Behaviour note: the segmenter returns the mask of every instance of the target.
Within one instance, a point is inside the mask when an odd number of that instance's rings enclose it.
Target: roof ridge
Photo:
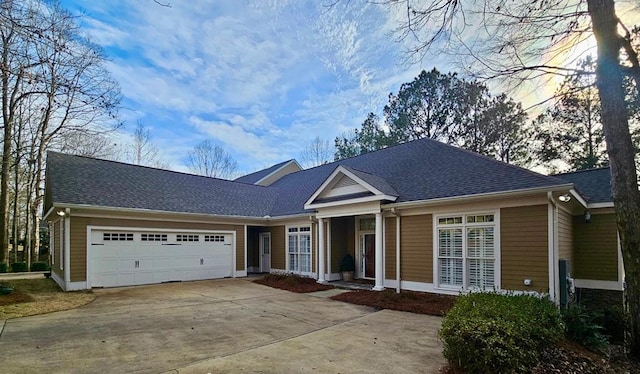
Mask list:
[[[598,171],[606,169],[610,169],[610,166],[604,166],[602,167],[601,167],[586,169],[579,170],[566,172],[554,174],[550,175],[553,176],[557,176],[571,174],[576,174],[580,173],[589,172]]]
[[[99,158],[82,155],[78,155],[49,150],[46,154],[50,153],[60,155],[64,157],[71,157],[87,159],[92,161],[103,162],[118,164],[123,166],[141,168],[163,172],[178,174],[188,176],[197,177],[211,180],[215,180],[225,182],[231,182],[236,183],[247,184],[248,183],[238,182],[231,180],[220,178],[207,176],[179,171],[166,169],[144,165],[139,165],[121,161],[106,159]],[[260,187],[270,187],[268,186],[262,186],[254,185]]]

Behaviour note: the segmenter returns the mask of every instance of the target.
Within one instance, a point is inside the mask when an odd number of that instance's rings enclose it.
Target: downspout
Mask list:
[[[401,292],[401,278],[400,273],[401,269],[400,258],[401,258],[400,253],[400,221],[401,221],[399,212],[395,208],[391,208],[391,212],[396,218],[396,292],[399,293]]]

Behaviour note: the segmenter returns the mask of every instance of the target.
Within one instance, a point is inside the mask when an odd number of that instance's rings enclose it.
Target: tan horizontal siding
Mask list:
[[[543,292],[548,292],[549,285],[548,278],[548,205],[536,205],[523,207],[505,208],[500,210],[501,258],[501,288],[511,290],[525,290]],[[532,279],[532,286],[523,286],[524,279]]]
[[[71,281],[82,281],[86,280],[86,266],[87,230],[87,226],[98,226],[129,227],[163,229],[186,229],[201,230],[206,231],[213,230],[236,231],[236,270],[245,270],[244,263],[244,225],[238,225],[211,224],[203,223],[175,222],[152,221],[86,217],[71,216],[71,223],[70,239],[71,247]]]
[[[385,279],[396,279],[396,217],[390,217],[385,219]]]
[[[271,267],[275,269],[286,270],[286,247],[285,226],[274,226],[270,227],[271,237]]]
[[[580,279],[585,279],[611,281],[618,281],[618,252],[616,219],[615,214],[592,214],[590,223],[586,223],[583,216],[577,216],[573,218],[574,228],[574,239],[575,251],[573,277]]]
[[[570,261],[571,266],[573,266],[573,216],[569,213],[562,210],[558,210],[558,243],[559,259],[566,259]]]
[[[409,281],[433,283],[433,220],[432,215],[405,216],[401,218],[400,228],[401,236],[401,278],[405,281]]]

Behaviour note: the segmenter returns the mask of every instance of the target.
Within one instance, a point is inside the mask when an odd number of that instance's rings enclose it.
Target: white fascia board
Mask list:
[[[395,203],[391,203],[383,205],[383,209],[400,208],[407,208],[417,206],[439,205],[445,203],[452,203],[477,200],[495,197],[506,197],[526,195],[534,193],[561,191],[569,191],[574,186],[571,184],[566,184],[550,187],[543,187],[527,189],[505,191],[468,195],[430,199],[426,200],[418,200]]]
[[[340,164],[321,185],[304,204],[305,209],[312,209],[327,206],[343,205],[344,203],[339,204],[335,203],[327,203],[313,204],[313,202],[335,179],[339,174],[343,174],[350,178],[376,196],[374,200],[386,200],[395,201],[397,197],[387,195],[360,178],[341,165]],[[365,200],[356,199],[352,200],[346,200],[347,205],[349,203],[365,201],[373,201],[371,200]]]
[[[304,207],[305,205],[305,209],[310,209],[306,207],[311,204],[321,193],[335,178],[344,168],[342,166],[338,166],[325,180],[314,192],[309,199],[305,202]]]
[[[295,159],[291,160],[267,175],[254,183],[254,185],[258,185],[265,180],[269,178],[280,171],[281,170],[286,167],[293,163],[295,163],[299,170],[304,170]]]
[[[137,213],[167,215],[180,215],[192,217],[230,219],[249,220],[259,222],[266,222],[269,217],[238,216],[230,215],[202,214],[204,213],[175,212],[156,210],[149,209],[127,208],[102,206],[83,204],[61,204],[53,206],[58,208],[81,209],[93,209],[108,212]]]
[[[354,204],[366,202],[387,200],[394,201],[398,198],[397,197],[386,195],[374,195],[360,198],[343,200],[323,203],[311,204],[305,204],[304,209],[316,209]]]
[[[604,202],[602,203],[593,203],[587,204],[587,208],[590,209],[610,208],[614,208],[615,207],[613,202]]]
[[[587,202],[583,199],[581,195],[574,189],[572,189],[568,192],[584,207],[587,208],[588,206]]]
[[[55,209],[56,208],[55,205],[51,205],[53,206],[42,216],[42,220],[44,220],[46,221],[48,217]]]
[[[266,219],[267,222],[275,222],[285,220],[289,220],[299,218],[315,217],[316,213],[314,212],[307,212],[309,213],[305,213],[286,215],[271,217],[271,216]]]

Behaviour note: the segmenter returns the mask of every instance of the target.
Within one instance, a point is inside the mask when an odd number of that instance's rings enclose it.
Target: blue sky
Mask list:
[[[103,47],[109,59],[108,68],[121,86],[124,97],[121,115],[125,123],[124,132],[131,132],[139,119],[148,126],[164,160],[173,169],[186,171],[186,156],[191,148],[202,140],[209,139],[224,147],[237,160],[240,172],[250,172],[290,158],[299,158],[302,149],[317,136],[332,142],[335,137],[360,125],[369,111],[381,112],[389,93],[397,91],[401,83],[412,80],[421,70],[435,67],[448,72],[447,67],[431,57],[428,63],[408,65],[403,63],[405,47],[393,32],[401,15],[386,7],[359,1],[340,2],[332,7],[327,7],[328,1],[204,1],[168,0],[172,7],[161,7],[151,0],[128,1],[63,0],[62,5],[72,12],[85,12],[81,25],[92,40]]]

